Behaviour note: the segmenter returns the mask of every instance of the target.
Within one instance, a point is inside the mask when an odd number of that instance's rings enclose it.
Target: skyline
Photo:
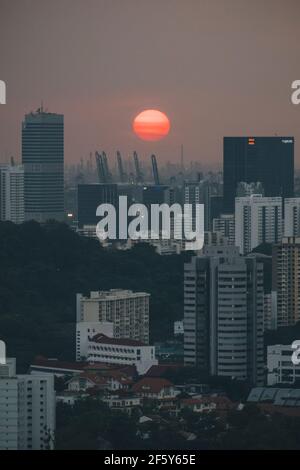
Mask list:
[[[110,155],[118,149],[126,155],[137,149],[143,160],[152,153],[156,154],[162,164],[167,162],[180,163],[181,147],[183,143],[186,161],[200,161],[204,167],[220,167],[222,163],[223,136],[254,136],[291,135],[295,137],[295,168],[300,167],[300,156],[298,150],[300,108],[291,103],[291,84],[299,75],[297,48],[300,38],[298,23],[300,4],[295,0],[285,2],[269,0],[263,3],[232,0],[225,2],[158,0],[152,2],[129,0],[125,4],[118,0],[112,2],[93,0],[83,3],[77,0],[67,0],[42,3],[35,0],[25,0],[19,3],[0,0],[0,41],[1,75],[7,86],[7,104],[0,107],[0,162],[7,160],[12,155],[21,161],[21,124],[26,113],[37,110],[42,100],[48,111],[65,115],[65,163],[76,163],[82,158],[87,159],[90,151],[105,149]],[[161,142],[142,142],[132,132],[132,121],[138,113],[147,108],[156,108],[167,114],[171,123],[170,135]]]

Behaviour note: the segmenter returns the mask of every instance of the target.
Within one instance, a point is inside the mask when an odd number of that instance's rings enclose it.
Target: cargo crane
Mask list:
[[[124,171],[122,161],[121,153],[118,150],[117,152],[117,162],[119,174],[120,180],[122,183],[127,181],[127,176],[125,172]]]
[[[95,155],[96,163],[99,182],[100,183],[106,183],[106,176],[103,159],[102,154],[99,154],[96,150]]]
[[[103,164],[105,173],[105,177],[106,181],[104,182],[111,182],[112,180],[112,174],[111,174],[109,169],[107,157],[105,152],[103,150],[102,154]]]
[[[158,170],[157,164],[156,157],[153,153],[151,156],[152,167],[154,180],[155,185],[160,185]]]
[[[136,181],[139,183],[143,182],[143,176],[141,171],[140,168],[138,156],[136,151],[134,151],[133,155],[135,168],[136,176]]]

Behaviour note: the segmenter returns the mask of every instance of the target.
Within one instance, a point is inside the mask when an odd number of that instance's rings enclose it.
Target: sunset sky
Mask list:
[[[21,121],[25,113],[38,108],[42,100],[49,111],[65,114],[65,158],[67,162],[76,162],[98,148],[110,154],[118,149],[125,155],[136,149],[143,157],[155,152],[161,161],[180,162],[180,146],[183,142],[186,160],[198,160],[206,166],[222,164],[222,139],[224,135],[294,135],[296,139],[296,166],[300,167],[300,152],[297,143],[300,139],[300,106],[291,105],[291,81],[300,78],[300,0],[28,0],[0,0],[0,78],[7,83],[7,105],[0,105],[0,162],[13,155],[20,159]],[[143,142],[132,132],[132,121],[137,114],[148,108],[158,109],[167,114],[171,122],[171,131],[167,138],[158,142]]]

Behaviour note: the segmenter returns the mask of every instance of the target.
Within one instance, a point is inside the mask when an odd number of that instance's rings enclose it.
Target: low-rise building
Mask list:
[[[115,392],[105,396],[102,400],[113,410],[119,410],[124,411],[130,415],[134,409],[140,408],[142,401],[140,397],[134,394],[121,392],[117,393]]]
[[[171,399],[175,398],[178,393],[173,383],[168,380],[160,378],[149,377],[145,377],[138,381],[132,388],[133,392],[139,396],[143,398],[162,400],[167,399]]]
[[[135,365],[139,375],[143,375],[149,370],[151,366],[155,365],[159,362],[155,358],[155,347],[146,345],[138,341],[127,339],[110,338],[102,334],[97,334],[89,341],[88,350],[88,361],[107,363],[110,364],[131,365]]]

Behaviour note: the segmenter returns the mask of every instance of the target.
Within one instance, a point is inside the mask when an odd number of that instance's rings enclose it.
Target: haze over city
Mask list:
[[[294,135],[296,143],[299,137],[300,107],[291,104],[291,82],[299,77],[300,5],[297,0],[280,1],[274,0],[248,2],[244,0],[210,1],[153,0],[149,2],[115,0],[111,1],[97,0],[55,0],[48,2],[29,0],[15,2],[0,0],[0,52],[1,78],[7,83],[7,104],[0,107],[0,161],[7,161],[12,154],[20,161],[21,124],[24,114],[37,109],[43,100],[44,108],[65,115],[65,159],[67,163],[77,162],[97,148],[105,149],[109,154],[119,149],[125,154],[137,149],[142,159],[154,152],[162,162],[179,162],[181,143],[187,160],[196,160],[209,167],[222,166],[222,144],[224,135]],[[164,140],[157,142],[143,142],[132,132],[132,121],[138,113],[147,108],[156,108],[167,114],[171,123],[171,132]],[[297,168],[300,164],[296,145],[295,159]]]

